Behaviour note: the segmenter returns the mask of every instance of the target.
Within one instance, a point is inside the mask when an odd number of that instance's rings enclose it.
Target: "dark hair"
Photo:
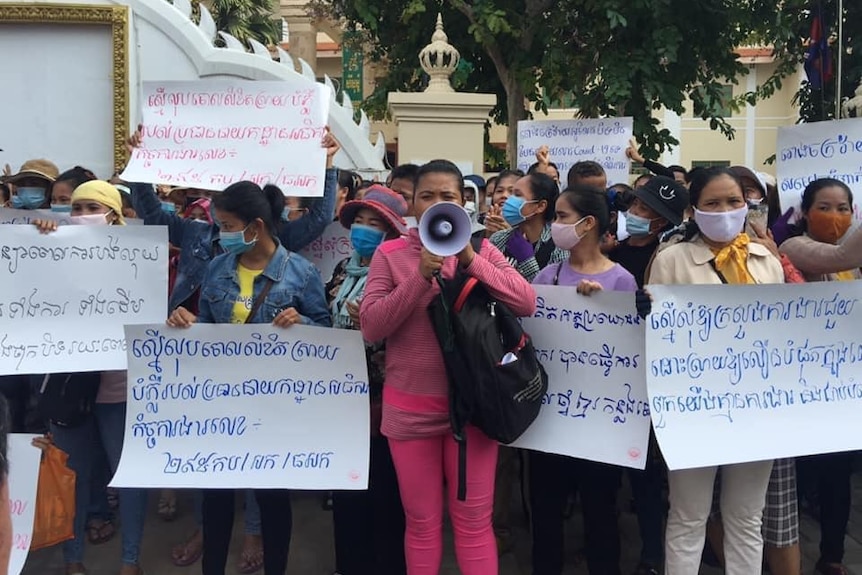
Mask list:
[[[439,173],[451,175],[457,180],[457,188],[463,199],[464,189],[464,182],[462,172],[452,161],[440,159],[429,161],[429,162],[417,168],[414,179],[414,187],[418,189],[419,182],[422,177],[434,173]]]
[[[609,230],[610,224],[610,210],[609,212],[606,193],[594,187],[580,184],[573,186],[569,186],[561,193],[559,197],[565,200],[573,210],[577,212],[583,217],[592,216],[597,220],[598,226],[598,235],[600,239]]]
[[[671,165],[667,167],[670,171],[675,172],[682,173],[684,176],[687,175],[688,171],[685,167],[678,165]]]
[[[11,189],[7,183],[0,183],[0,198],[2,198],[2,203],[8,202],[11,198]]]
[[[338,175],[338,184],[339,188],[347,188],[347,192],[345,201],[351,201],[355,199],[358,188],[362,181],[357,174],[348,170],[339,170]]]
[[[698,166],[691,169],[685,175],[685,179],[686,183],[691,183],[694,178],[700,173],[706,169],[706,168]]]
[[[257,219],[261,219],[265,224],[269,232],[273,235],[277,235],[277,226],[284,208],[284,196],[281,190],[275,185],[267,184],[262,189],[256,184],[250,181],[241,181],[230,185],[222,192],[213,196],[212,201],[216,209],[227,212],[234,215],[247,225]]]
[[[499,180],[499,176],[495,176],[488,178],[486,181],[486,191],[493,184],[496,186],[497,181]]]
[[[776,186],[768,183],[766,185],[767,190],[766,201],[768,210],[767,217],[767,227],[771,229],[771,228],[777,220],[782,214],[780,199],[780,195]]]
[[[534,201],[546,200],[547,206],[543,215],[546,222],[552,222],[555,216],[555,204],[559,194],[559,189],[555,181],[548,175],[541,173],[532,173],[527,176]]]
[[[73,190],[82,184],[89,181],[96,180],[97,178],[93,172],[80,166],[76,166],[62,173],[56,178],[54,183],[63,182],[68,182]]]
[[[582,178],[606,176],[606,173],[603,167],[597,162],[589,160],[582,160],[572,165],[567,174],[567,179],[568,187],[573,187],[580,184],[576,181]]]
[[[387,180],[387,186],[390,185],[393,180],[398,179],[403,179],[412,181],[415,183],[420,166],[413,164],[402,164],[392,169]]]
[[[531,175],[534,174],[540,165],[537,161],[529,167],[527,171],[527,175]],[[548,162],[547,165],[554,168],[559,173],[559,169],[556,164],[552,162]]]
[[[741,192],[743,188],[739,178],[727,167],[714,166],[706,168],[698,168],[696,173],[693,176],[689,186],[689,191],[690,207],[696,208],[700,195],[705,187],[714,180],[720,177],[727,176],[733,179],[739,187]],[[684,232],[683,241],[688,241],[701,232],[693,219],[686,222]]]
[[[814,204],[817,194],[822,190],[829,187],[839,187],[843,189],[847,195],[851,207],[853,203],[853,195],[851,190],[847,184],[839,180],[832,178],[819,178],[809,183],[803,191],[801,203],[801,212],[806,215]],[[804,234],[807,230],[807,219],[801,218],[790,228],[790,238]]]
[[[629,209],[634,199],[633,188],[627,184],[623,183],[618,183],[609,187],[607,191],[608,206],[611,212],[624,212]]]
[[[497,174],[497,184],[504,179],[512,177],[520,178],[526,175],[522,170],[518,169],[506,169]]]

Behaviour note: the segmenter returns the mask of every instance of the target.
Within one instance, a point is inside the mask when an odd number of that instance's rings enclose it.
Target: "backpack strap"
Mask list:
[[[267,296],[272,288],[274,283],[272,279],[268,278],[265,278],[265,284],[262,290],[258,296],[254,301],[251,309],[245,323],[250,323],[264,302]]]
[[[563,265],[564,262],[560,262],[557,267],[553,280],[553,285],[559,285],[559,279]]]
[[[466,501],[467,489],[467,453],[466,430],[460,438],[456,438],[456,442],[458,443],[458,474],[457,497],[458,501]]]
[[[547,242],[542,243],[539,248],[535,253],[535,258],[540,270],[547,266],[556,247],[552,239],[549,238]]]
[[[728,282],[724,274],[719,271],[715,262],[715,258],[709,261],[709,262],[711,266],[719,278],[722,284],[727,284]]]

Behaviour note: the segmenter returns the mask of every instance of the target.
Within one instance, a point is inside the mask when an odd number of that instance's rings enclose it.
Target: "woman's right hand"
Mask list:
[[[38,229],[41,234],[48,234],[54,232],[58,229],[58,223],[52,220],[48,220],[36,219],[31,222]]]
[[[183,307],[177,307],[170,315],[166,322],[168,326],[176,328],[189,328],[198,321],[196,316]]]
[[[643,164],[645,160],[643,156],[639,152],[636,140],[632,137],[629,141],[629,144],[625,151],[626,155],[633,161],[638,163]]]

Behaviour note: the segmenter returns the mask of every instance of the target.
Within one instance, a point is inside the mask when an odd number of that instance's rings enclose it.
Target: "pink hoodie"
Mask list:
[[[384,387],[382,433],[388,437],[398,440],[408,440],[443,434],[449,432],[448,399],[448,383],[441,350],[437,342],[427,308],[440,289],[436,282],[425,279],[419,271],[421,245],[416,228],[406,237],[386,242],[380,246],[372,259],[360,312],[361,330],[366,341],[386,341],[386,375]],[[536,296],[532,287],[507,261],[497,248],[485,239],[479,252],[465,271],[482,282],[492,294],[519,316],[528,316],[534,314]],[[442,274],[446,280],[454,276],[458,262],[456,256],[445,259]]]

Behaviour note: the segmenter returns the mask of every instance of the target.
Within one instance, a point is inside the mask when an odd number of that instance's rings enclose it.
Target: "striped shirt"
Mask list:
[[[449,432],[448,383],[442,352],[437,342],[427,307],[439,292],[437,284],[424,278],[419,271],[421,248],[417,229],[412,229],[407,237],[386,242],[380,246],[372,259],[360,313],[361,330],[366,341],[386,341],[386,375],[384,384],[382,434],[396,440],[416,439],[443,434]],[[465,272],[481,281],[492,294],[519,316],[530,316],[535,310],[535,293],[531,285],[513,268],[508,264],[502,254],[486,240]],[[450,280],[456,272],[457,257],[448,257],[444,262],[442,276]]]
[[[568,261],[570,256],[569,251],[554,246],[553,250],[550,255],[550,259],[541,266],[535,256],[531,257],[526,260],[519,262],[508,254],[507,247],[507,243],[517,228],[511,228],[495,232],[488,240],[502,252],[512,266],[514,266],[523,277],[528,281],[532,282],[535,277],[542,269],[548,265],[565,261]],[[553,244],[550,224],[546,224],[543,229],[539,240],[534,246],[534,254],[539,253],[543,245],[550,243]]]

